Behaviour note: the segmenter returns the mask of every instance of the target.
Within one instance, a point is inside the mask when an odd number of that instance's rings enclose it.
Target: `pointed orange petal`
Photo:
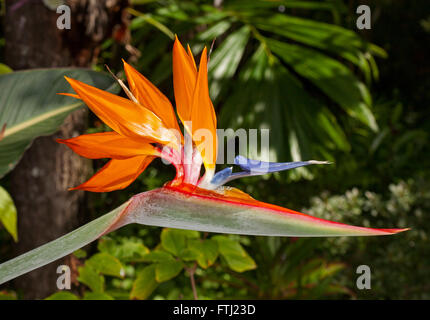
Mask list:
[[[187,52],[192,65],[196,73],[197,73],[197,69],[193,54],[189,45],[187,43]]]
[[[119,134],[136,139],[146,138],[162,144],[177,143],[176,138],[164,125],[160,118],[156,116],[153,112],[129,100],[94,87],[73,79],[65,77],[78,95],[99,118]]]
[[[79,95],[70,93],[57,93],[57,95],[60,95],[72,97],[80,100],[81,98],[80,99]]]
[[[193,98],[191,119],[192,123],[193,139],[202,155],[204,164],[207,169],[211,169],[215,167],[217,147],[216,124],[216,115],[209,94],[207,72],[207,49],[205,47],[201,55],[199,70],[196,85],[194,92]],[[206,135],[201,129],[207,129]],[[205,138],[201,139],[202,134]],[[207,136],[208,133],[211,136]]]
[[[182,122],[189,121],[191,120],[191,107],[193,94],[196,82],[197,72],[196,68],[191,59],[176,36],[173,49],[173,75],[174,93],[178,115]]]
[[[132,139],[122,136],[115,132],[105,132],[101,133],[88,134],[69,139],[57,139],[56,141],[66,145],[79,155],[91,159],[109,158],[118,159],[124,159],[137,156],[146,155],[159,155],[159,153],[154,146],[153,146],[148,142],[132,140]]]
[[[169,99],[160,91],[146,78],[134,68],[123,60],[124,68],[129,86],[131,91],[138,101],[142,105],[150,110],[155,114],[163,121],[167,128],[172,128],[177,130],[180,132],[175,113]]]
[[[131,184],[146,168],[155,157],[149,156],[139,156],[137,157],[121,160],[113,159],[109,162],[86,182],[74,188],[71,188],[71,190],[79,189],[94,192],[109,192],[115,190],[123,189]]]

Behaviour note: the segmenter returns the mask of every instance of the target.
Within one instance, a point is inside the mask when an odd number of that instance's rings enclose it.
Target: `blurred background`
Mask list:
[[[72,268],[72,289],[59,292],[56,285],[58,261],[0,286],[0,299],[194,299],[195,295],[190,280],[195,279],[198,298],[206,299],[430,299],[430,252],[428,244],[430,227],[429,151],[430,55],[430,12],[428,1],[385,0],[261,1],[217,0],[213,1],[135,0],[1,0],[0,19],[0,95],[7,93],[7,76],[24,69],[79,67],[105,73],[107,64],[118,77],[125,79],[121,59],[128,61],[156,85],[173,101],[171,54],[175,33],[183,43],[189,43],[198,62],[201,49],[215,41],[209,65],[210,92],[218,117],[218,128],[270,128],[270,161],[330,160],[334,165],[304,168],[231,183],[258,199],[330,220],[371,227],[410,227],[410,231],[395,236],[360,238],[300,238],[226,236],[225,240],[241,255],[241,260],[216,251],[211,258],[210,248],[201,249],[207,258],[192,263],[168,248],[167,237],[211,239],[213,235],[200,233],[189,235],[166,229],[131,225],[117,231],[67,257],[63,262]],[[123,190],[103,194],[66,190],[81,183],[105,164],[104,160],[89,161],[56,143],[54,138],[106,131],[106,127],[96,116],[82,108],[68,115],[59,129],[52,135],[36,138],[14,167],[2,168],[0,196],[0,263],[49,241],[115,208],[133,195],[162,185],[174,176],[174,170],[157,160],[130,186]],[[144,257],[163,247],[181,264],[166,271],[165,277],[153,277],[151,267],[162,262]],[[368,265],[372,272],[371,289],[359,290],[356,285],[359,265]],[[371,11],[371,29],[357,29],[357,6],[367,4]],[[59,17],[67,11],[56,12],[61,4],[70,8],[70,28],[57,28]],[[31,92],[32,101],[44,102],[46,91]],[[0,144],[0,158],[11,155],[3,140]],[[28,84],[42,81],[28,74]],[[0,120],[8,111],[0,104]],[[68,87],[59,76],[59,89]]]

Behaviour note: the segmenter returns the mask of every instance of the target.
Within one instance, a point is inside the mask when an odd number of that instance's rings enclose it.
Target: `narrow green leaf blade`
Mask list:
[[[243,201],[235,199],[212,196],[206,194],[192,193],[172,188],[163,188],[142,193],[133,197],[123,216],[125,221],[122,223],[137,223],[148,225],[182,229],[233,234],[277,236],[306,237],[355,236],[388,235],[404,231],[407,229],[377,229],[352,226],[317,218],[288,209],[256,201]]]
[[[17,257],[1,264],[0,265],[0,284],[10,280],[63,257],[71,253],[98,238],[111,227],[120,216],[123,209],[127,206],[128,202],[111,212],[98,218],[83,226],[57,239]]]
[[[352,226],[321,219],[280,207],[260,202],[250,199],[225,198],[224,196],[197,192],[192,193],[179,189],[165,187],[136,195],[131,200],[115,210],[60,238],[0,265],[0,284],[58,259],[78,249],[101,236],[122,226],[132,223],[197,231],[252,235],[281,236],[308,237],[354,236],[388,235],[401,232],[408,229],[376,229]],[[185,249],[185,245],[175,246],[170,238],[168,247],[179,254]],[[192,238],[197,232],[183,231],[183,238]],[[155,268],[153,276],[155,282]],[[172,239],[181,239],[176,236]],[[177,232],[182,230],[173,230]]]

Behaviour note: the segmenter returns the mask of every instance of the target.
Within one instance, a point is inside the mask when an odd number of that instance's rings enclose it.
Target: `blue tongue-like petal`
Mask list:
[[[308,161],[286,162],[281,163],[260,161],[252,160],[239,155],[235,159],[235,164],[240,166],[244,170],[249,172],[253,174],[263,174],[293,169],[299,167],[315,164],[330,164],[326,161],[320,161],[312,160]]]
[[[220,171],[215,174],[211,181],[211,184],[218,186],[219,186],[225,183],[225,182],[232,174],[232,167],[228,167]]]
[[[215,174],[211,182],[212,186],[215,188],[235,179],[245,177],[265,174],[275,172],[288,170],[304,166],[315,164],[331,164],[327,161],[321,161],[311,160],[307,161],[287,162],[280,163],[272,162],[258,161],[249,159],[240,155],[235,158],[235,164],[239,166],[243,171],[233,173],[232,167],[229,167],[222,170]]]

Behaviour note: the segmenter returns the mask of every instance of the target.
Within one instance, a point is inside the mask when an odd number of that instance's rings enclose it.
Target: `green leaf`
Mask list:
[[[196,250],[188,248],[186,248],[181,252],[180,257],[183,261],[197,261],[197,260],[201,255],[201,253],[196,251]]]
[[[282,14],[277,14],[270,17],[260,18],[253,18],[252,22],[257,28],[274,33],[304,44],[336,54],[358,66],[365,75],[367,84],[371,82],[373,69],[375,71],[375,65],[369,60],[373,58],[370,53],[374,53],[380,56],[380,51],[373,50],[374,46],[366,42],[356,33],[351,30],[346,29],[336,25],[316,21]],[[374,74],[376,80],[378,74]]]
[[[159,250],[155,250],[149,253],[144,256],[142,261],[149,262],[165,262],[172,261],[175,259],[174,258],[171,253],[165,251]]]
[[[0,75],[3,74],[10,73],[14,71],[11,68],[4,64],[0,63]]]
[[[282,42],[271,39],[266,39],[272,51],[276,53],[282,60],[288,64],[299,74],[310,81],[336,102],[351,116],[356,118],[367,125],[373,130],[377,130],[377,125],[373,115],[369,108],[371,103],[369,99],[370,96],[366,88],[352,73],[344,64],[314,50],[295,45]]]
[[[248,41],[250,32],[248,26],[245,26],[228,36],[213,53],[210,60],[208,70],[210,77],[210,91],[212,99],[216,99],[221,89],[226,83],[235,73],[242,58],[246,45]]]
[[[338,7],[340,5],[336,2],[330,3],[332,2],[314,1],[298,1],[284,0],[270,1],[272,0],[260,1],[237,0],[235,1],[226,1],[223,5],[228,9],[233,9],[238,11],[242,13],[243,11],[257,15],[263,12],[268,12],[263,10],[266,9],[276,8],[282,5],[287,8],[317,9],[319,10],[321,9],[332,10]]]
[[[244,204],[239,202],[227,201],[222,197],[214,197],[198,194],[191,194],[169,188],[161,188],[142,193],[135,196],[121,207],[58,239],[15,258],[0,265],[0,284],[63,257],[103,235],[131,223],[135,223],[153,226],[184,228],[206,232],[229,233],[249,235],[259,235],[307,237],[392,235],[408,229],[377,229],[352,226],[316,218],[273,205],[270,209],[255,202]],[[217,240],[220,253],[234,270],[248,270],[255,267],[255,264],[238,243],[233,243],[227,238],[221,236],[212,240]],[[200,235],[195,231],[176,230],[174,236],[166,229],[164,237],[165,243],[173,251],[184,249],[184,245],[173,245],[172,241],[178,239],[182,242],[186,239],[194,239]]]
[[[136,16],[138,18],[133,19],[132,28],[135,29],[141,27],[142,23],[147,23],[154,27],[163,33],[167,36],[172,40],[174,40],[174,33],[165,25],[159,21],[150,14],[148,14],[142,13],[134,9],[130,8],[129,7],[129,12]]]
[[[218,256],[218,245],[217,241],[210,239],[201,240],[199,239],[192,239],[194,240],[189,240],[188,244],[188,248],[193,252],[194,252],[196,256],[195,260],[198,262],[199,266],[205,269],[212,265],[216,260]]]
[[[165,250],[166,250],[177,256],[186,248],[186,238],[195,238],[199,236],[199,233],[195,231],[182,230],[176,229],[163,229],[161,236],[161,244]]]
[[[64,236],[57,239],[19,256],[0,265],[0,284],[42,266],[61,258],[73,252],[98,238],[104,232],[116,221],[121,214],[122,210],[128,205],[128,201],[121,206],[112,211],[69,233]]]
[[[115,257],[107,253],[97,253],[85,262],[85,264],[91,267],[98,272],[104,275],[116,276],[122,278],[125,276],[125,272],[124,268],[119,260]]]
[[[16,243],[18,239],[17,232],[17,212],[14,204],[12,199],[5,189],[0,186],[0,221],[4,226],[9,233],[13,238]]]
[[[87,253],[86,251],[82,249],[79,249],[74,252],[73,253],[74,256],[79,259],[82,259],[87,257]]]
[[[184,266],[183,262],[177,260],[173,260],[171,261],[167,261],[161,262],[156,264],[156,281],[159,282],[163,282],[171,279],[177,276],[182,270]]]
[[[140,299],[142,300],[148,298],[157,287],[158,283],[156,280],[156,265],[150,265],[141,270],[138,274],[133,286],[132,290],[130,294],[130,299]]]
[[[227,31],[231,26],[231,22],[227,20],[223,20],[214,24],[205,30],[198,34],[195,38],[195,40],[202,42],[211,42],[211,41]]]
[[[231,239],[226,236],[215,236],[211,238],[216,241],[217,241],[219,249],[220,254],[224,257],[229,267],[233,270],[237,272],[242,272],[254,269],[257,267],[254,261],[247,253],[243,248],[239,242]]]
[[[83,295],[83,300],[113,300],[115,299],[111,296],[105,293],[99,292],[85,292],[84,297]]]
[[[0,128],[6,123],[6,128],[3,138],[0,142],[0,178],[15,167],[23,153],[30,145],[34,138],[54,133],[63,122],[67,115],[83,106],[83,102],[73,98],[56,94],[64,92],[73,92],[64,78],[65,75],[102,89],[107,89],[112,86],[113,82],[112,78],[106,74],[84,69],[40,69],[35,70],[21,71],[0,75]]]
[[[126,262],[138,262],[143,261],[143,258],[150,250],[139,241],[134,239],[128,238],[122,239],[119,244],[115,240],[104,237],[100,240],[98,244],[98,249],[103,252],[109,253],[117,258],[121,261]]]
[[[79,300],[79,297],[72,293],[67,291],[60,291],[53,294],[46,298],[44,299],[47,300]]]
[[[270,136],[270,161],[298,161],[304,159],[316,159],[321,158],[323,153],[336,148],[343,150],[349,150],[349,145],[342,130],[331,112],[307,93],[299,80],[278,62],[271,65],[263,46],[260,46],[240,74],[234,90],[229,96],[221,112],[220,121],[223,127],[238,128],[256,128],[265,129],[269,128],[273,132],[280,133]],[[261,156],[250,148],[248,157],[257,159]],[[294,176],[299,170],[289,172],[289,176]]]
[[[367,52],[371,49],[371,45],[362,39],[358,34],[351,30],[332,24],[325,23],[313,20],[282,14],[276,14],[269,17],[261,18],[255,18],[251,21],[257,28],[284,36],[298,42],[334,53],[348,58],[343,55],[347,53],[353,54],[357,60],[357,52]]]
[[[104,291],[104,287],[105,281],[104,277],[101,275],[93,268],[90,266],[86,265],[78,268],[79,275],[77,279],[78,279],[78,281],[88,286],[92,291],[97,292],[102,292]]]

